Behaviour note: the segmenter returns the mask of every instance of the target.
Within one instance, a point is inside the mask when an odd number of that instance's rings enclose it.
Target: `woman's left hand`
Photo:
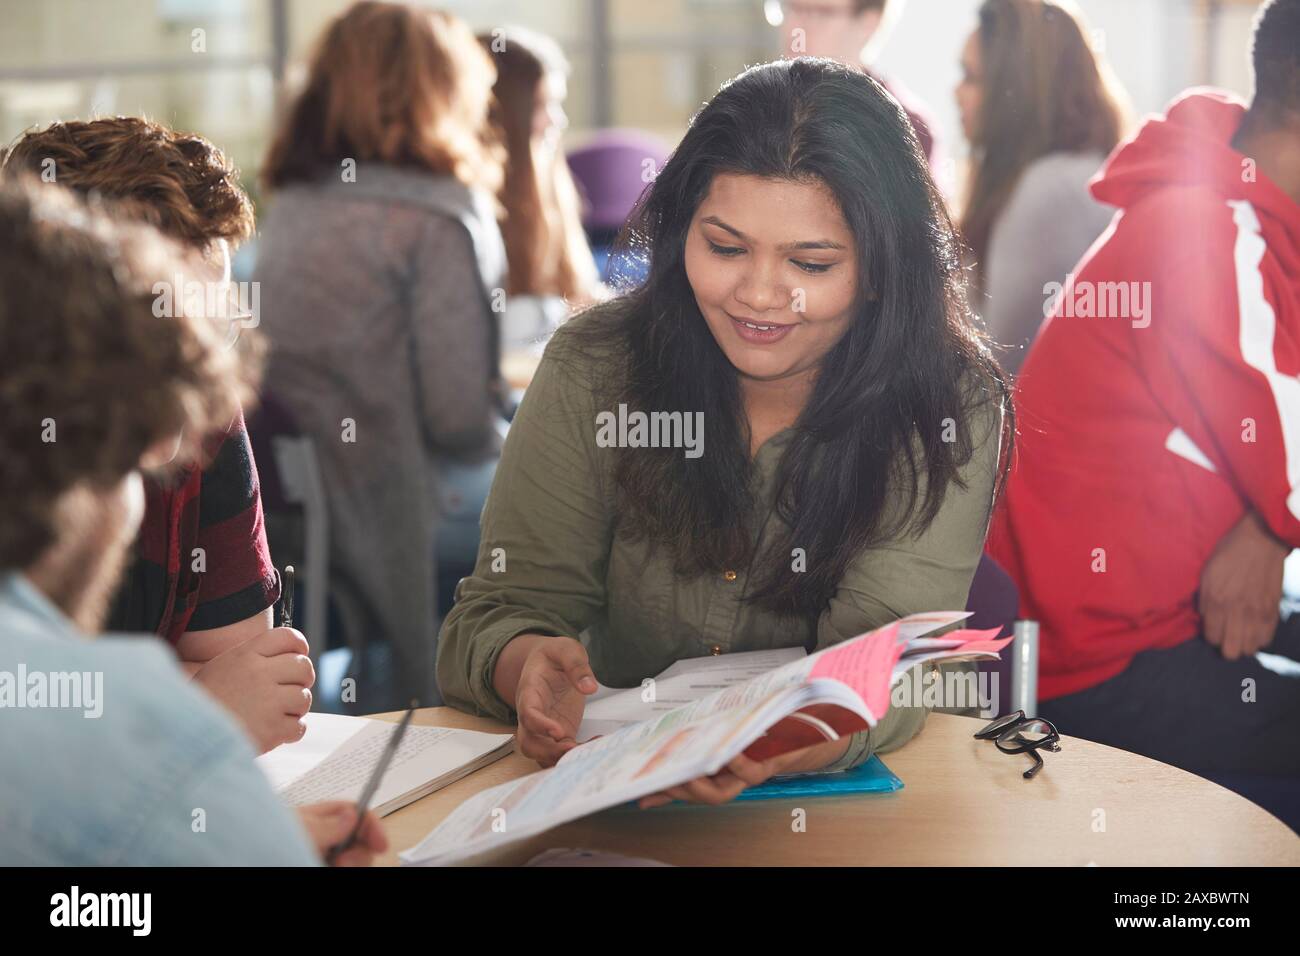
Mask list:
[[[640,799],[638,804],[641,809],[648,809],[668,804],[675,800],[717,805],[729,802],[747,787],[759,785],[775,775],[813,771],[829,765],[844,755],[850,743],[849,736],[782,754],[760,761],[739,755],[717,774],[698,778]]]

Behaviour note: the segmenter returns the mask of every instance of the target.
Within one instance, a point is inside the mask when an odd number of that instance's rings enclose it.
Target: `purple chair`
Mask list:
[[[1017,586],[1004,569],[985,553],[981,558],[971,585],[966,610],[973,612],[964,626],[977,629],[1000,628],[999,637],[1009,636],[1019,615],[1019,594]],[[1010,652],[1014,645],[1009,645],[1000,661],[981,661],[978,668],[981,673],[996,673],[998,684],[998,713],[1003,714],[1011,711],[1012,687],[1012,670]]]
[[[596,133],[587,143],[568,154],[569,166],[584,202],[583,225],[590,232],[617,232],[623,225],[640,195],[666,161],[671,149],[656,137],[636,130],[624,129],[607,129]]]
[[[601,280],[620,288],[632,288],[644,281],[649,265],[640,257],[616,254],[614,248],[617,237],[639,198],[666,161],[670,151],[666,145],[656,138],[636,130],[603,130],[582,147],[571,152],[568,161],[578,190],[583,200],[583,224]]]
[[[1017,586],[1004,569],[989,555],[983,554],[972,581],[966,609],[972,613],[965,626],[977,629],[1001,627],[1000,637],[1008,636],[1019,613],[1019,594]]]

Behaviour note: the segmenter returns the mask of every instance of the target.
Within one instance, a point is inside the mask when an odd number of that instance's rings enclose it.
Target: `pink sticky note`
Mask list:
[[[996,636],[1002,629],[996,627],[982,630],[970,629],[959,630],[943,636],[947,638],[959,638],[963,642],[952,649],[963,652],[999,652],[1013,640],[1011,636],[996,640]]]
[[[892,670],[906,648],[906,643],[898,638],[899,624],[895,623],[858,638],[845,642],[820,653],[810,674],[810,678],[829,678],[837,680],[849,687],[861,697],[875,719],[879,720],[889,706]],[[944,638],[962,642],[947,650],[953,653],[997,652],[1005,647],[1013,638],[991,639],[1001,628],[983,630],[965,629],[945,634]]]
[[[1007,638],[998,640],[975,640],[962,644],[957,650],[964,652],[999,652],[1013,640],[1012,636]]]
[[[875,719],[879,719],[888,707],[892,669],[902,654],[906,644],[898,640],[898,622],[831,648],[819,654],[810,675],[811,678],[830,678],[840,681],[860,696]]]

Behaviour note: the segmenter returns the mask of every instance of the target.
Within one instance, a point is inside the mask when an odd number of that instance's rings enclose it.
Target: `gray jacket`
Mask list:
[[[314,439],[323,474],[331,522],[331,594],[354,650],[371,638],[385,638],[393,644],[396,692],[428,702],[437,700],[432,668],[436,621],[434,539],[439,513],[436,471],[441,457],[487,457],[499,444],[493,424],[501,409],[496,316],[490,306],[491,290],[503,286],[505,251],[489,201],[451,178],[376,164],[361,164],[354,183],[336,176],[279,190],[261,231],[256,272],[262,298],[262,327],[273,346],[265,386],[292,412],[303,431]]]
[[[1044,318],[1045,304],[1052,300],[1043,287],[1053,282],[1062,283],[1096,239],[1105,231],[1115,211],[1092,198],[1087,185],[1106,157],[1097,153],[1052,153],[1037,160],[1025,169],[1001,214],[992,227],[984,270],[985,301],[982,309],[989,332],[996,342],[1008,348],[998,354],[1005,369],[1017,374]]]

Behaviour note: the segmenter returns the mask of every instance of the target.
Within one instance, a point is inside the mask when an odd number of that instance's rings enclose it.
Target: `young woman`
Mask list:
[[[257,271],[262,291],[263,325],[273,346],[267,384],[315,442],[329,499],[332,597],[354,650],[392,646],[396,680],[367,690],[367,707],[398,705],[414,696],[432,703],[432,643],[436,628],[435,537],[451,498],[444,468],[496,458],[502,392],[492,291],[504,285],[505,260],[492,196],[502,181],[500,151],[486,146],[488,109],[495,71],[467,25],[447,14],[401,3],[355,3],[328,27],[313,58],[308,81],[273,143],[263,173],[275,199],[262,230]],[[474,544],[464,562],[472,567]]]
[[[507,303],[502,319],[503,349],[525,346],[550,334],[572,307],[589,305],[601,295],[596,267],[581,224],[577,192],[561,147],[561,137],[568,123],[563,104],[567,93],[568,64],[557,43],[545,35],[513,26],[502,32],[480,36],[480,41],[491,55],[497,71],[491,121],[507,152],[504,181],[500,196],[503,215],[500,223],[508,259]]]
[[[800,59],[754,67],[727,84],[696,118],[644,201],[634,227],[650,258],[649,278],[636,292],[572,319],[553,339],[513,424],[485,512],[478,564],[441,632],[438,679],[446,699],[461,708],[517,721],[520,751],[548,765],[569,749],[597,674],[606,685],[634,685],[680,658],[786,646],[825,647],[914,611],[964,606],[982,546],[998,471],[1005,391],[1000,371],[972,329],[953,231],[904,114],[876,81],[829,61]],[[874,730],[760,763],[741,757],[721,774],[656,797],[723,801],[774,773],[846,768],[906,742],[922,727],[924,709],[892,709]],[[604,447],[597,416],[623,405],[630,412],[677,412],[703,429],[670,447]]]
[[[1002,360],[1009,371],[1016,372],[1044,316],[1045,284],[1062,281],[1110,221],[1113,210],[1092,199],[1087,183],[1122,136],[1126,113],[1123,93],[1101,56],[1091,46],[1081,17],[1056,0],[988,0],[980,7],[977,29],[970,35],[962,54],[963,77],[956,91],[963,129],[972,149],[962,231],[974,257],[977,282],[983,293],[976,308],[984,314],[991,338],[1008,348]]]

